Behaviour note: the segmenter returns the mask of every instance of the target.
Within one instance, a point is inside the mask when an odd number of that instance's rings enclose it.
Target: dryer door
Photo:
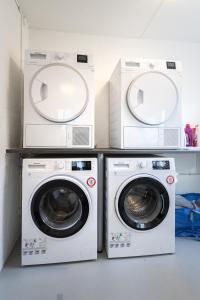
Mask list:
[[[43,117],[51,121],[56,122],[67,122],[72,120],[78,117],[83,113],[87,106],[89,94],[88,93],[88,87],[85,80],[81,74],[76,70],[68,65],[60,64],[50,64],[40,69],[34,76],[31,82],[30,87],[30,96],[32,100],[32,103],[36,111]]]
[[[89,212],[89,200],[84,191],[76,184],[68,180],[60,179],[53,179],[41,185],[35,193],[32,198],[31,205],[31,214],[34,222],[39,229],[41,231],[47,235],[56,238],[65,238],[73,235],[80,231],[85,224],[88,218]]]
[[[172,115],[176,109],[179,101],[178,97],[179,97],[177,88],[175,84],[170,77],[160,72],[153,71],[151,72],[147,72],[142,74],[132,81],[128,88],[127,97],[127,101],[128,107],[131,113],[136,119],[145,124],[150,125],[158,125],[166,122]]]
[[[118,214],[120,218],[125,224],[134,229],[142,231],[149,230],[159,225],[165,218],[168,212],[169,206],[169,197],[166,189],[160,182],[155,179],[148,177],[141,177],[133,180],[128,183],[122,190],[116,203],[117,207],[116,207]]]

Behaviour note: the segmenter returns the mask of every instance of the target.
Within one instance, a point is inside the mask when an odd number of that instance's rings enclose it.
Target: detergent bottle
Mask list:
[[[197,130],[196,125],[193,129],[192,127],[192,146],[195,147],[197,146]]]
[[[195,146],[199,147],[199,125],[195,125]]]
[[[193,134],[192,127],[191,129],[190,124],[186,124],[186,126],[184,130],[185,132],[186,143],[186,147],[192,146],[193,144],[193,137],[192,139]]]

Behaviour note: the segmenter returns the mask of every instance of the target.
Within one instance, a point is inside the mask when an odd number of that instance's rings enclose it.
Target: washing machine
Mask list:
[[[131,158],[128,157],[124,158],[106,158],[106,206],[105,210],[106,214],[105,219],[106,247],[108,258],[125,257],[131,257],[153,255],[172,253],[175,251],[175,183],[176,177],[174,159],[163,157],[137,157]]]
[[[23,159],[22,182],[22,261],[22,265],[46,264],[77,261],[92,260],[97,258],[97,158],[38,159]]]
[[[173,61],[146,59],[141,59],[127,60],[121,59],[118,63],[110,79],[110,142],[112,147],[126,149],[141,148],[139,149],[147,148],[154,149],[161,148],[166,149],[182,147],[182,131],[181,108],[181,92],[182,64],[178,61]]]
[[[23,148],[34,147],[65,148],[94,148],[94,114],[95,110],[94,93],[94,68],[92,58],[90,55],[63,53],[59,52],[39,51],[32,51],[28,50],[25,54],[24,87],[24,112],[23,135]]]

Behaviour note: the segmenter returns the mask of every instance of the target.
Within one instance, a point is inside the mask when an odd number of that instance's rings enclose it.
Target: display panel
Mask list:
[[[174,62],[168,62],[170,61],[166,62],[167,66],[167,69],[176,69],[176,63]]]
[[[89,56],[85,55],[78,54],[77,57],[77,62],[83,63],[87,63],[88,61],[88,57]]]
[[[72,171],[78,171],[91,170],[91,161],[72,161]]]
[[[170,165],[169,161],[165,160],[161,160],[163,161],[153,161],[152,164],[154,170],[163,170],[170,169]]]

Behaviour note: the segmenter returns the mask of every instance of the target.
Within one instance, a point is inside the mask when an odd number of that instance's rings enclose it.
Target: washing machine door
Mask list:
[[[157,125],[165,123],[173,114],[177,107],[179,100],[178,90],[175,84],[171,78],[164,74],[160,72],[153,71],[151,72],[147,72],[142,74],[132,81],[128,88],[127,95],[127,104],[130,111],[133,116],[139,121],[145,124],[150,125]]]
[[[160,224],[164,220],[167,215],[169,207],[169,196],[167,191],[163,185],[157,180],[153,178],[147,177],[139,177],[127,183],[121,191],[116,202],[116,207],[118,215],[121,221],[130,227],[136,230],[143,231],[152,229]]]
[[[52,179],[40,186],[34,194],[31,201],[31,212],[32,218],[35,224],[39,229],[41,231],[47,235],[56,238],[65,238],[73,235],[80,231],[86,223],[89,215],[89,195],[86,195],[86,191],[74,182],[69,180],[63,179]]]
[[[31,97],[33,106],[40,115],[48,120],[55,122],[67,122],[77,118],[83,113],[87,106],[89,98],[88,86],[83,76],[75,69],[70,66],[63,64],[50,64],[40,69],[34,76],[31,82],[30,87],[30,97]]]

